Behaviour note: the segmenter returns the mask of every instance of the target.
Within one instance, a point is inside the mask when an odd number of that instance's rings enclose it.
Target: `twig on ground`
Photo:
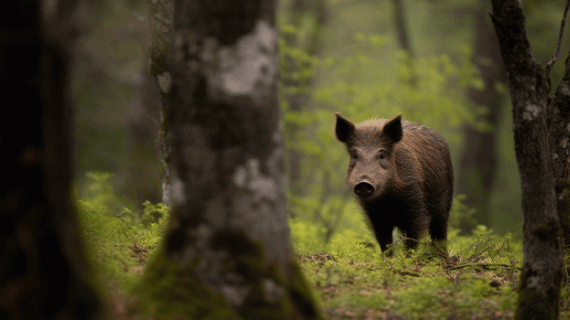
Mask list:
[[[460,265],[452,267],[449,267],[448,270],[452,270],[461,269],[469,267],[482,267],[486,268],[497,267],[501,267],[515,269],[522,270],[521,268],[506,264],[491,264],[483,263],[479,263],[477,264],[468,264]]]

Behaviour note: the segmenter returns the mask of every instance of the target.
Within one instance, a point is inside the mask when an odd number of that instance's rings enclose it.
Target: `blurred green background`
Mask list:
[[[480,222],[499,233],[510,232],[520,238],[522,222],[518,173],[513,144],[511,110],[507,87],[492,56],[485,53],[493,44],[485,38],[483,22],[490,26],[488,1],[432,0],[402,1],[313,0],[309,1],[284,0],[279,3],[278,18],[280,33],[280,94],[289,167],[288,209],[294,232],[310,235],[319,243],[327,243],[339,232],[360,233],[364,219],[345,184],[345,174],[348,157],[342,145],[334,139],[335,110],[358,122],[375,116],[388,118],[401,113],[405,119],[434,128],[446,138],[452,152],[456,182],[456,198],[451,220],[451,226],[467,234]],[[77,44],[73,76],[73,89],[76,105],[76,185],[79,198],[89,198],[97,179],[110,183],[122,202],[142,213],[144,201],[160,202],[162,195],[161,166],[158,145],[158,131],[160,127],[160,105],[157,86],[147,73],[149,34],[146,0],[118,1],[82,1],[78,14],[81,34]],[[547,1],[522,1],[526,11],[528,31],[536,60],[541,62],[550,58],[554,51],[564,3]],[[486,105],[471,97],[484,92],[493,91],[493,106]],[[560,60],[552,70],[552,84],[555,88],[561,76],[563,64]],[[479,143],[476,133],[483,133],[495,143]],[[489,165],[481,151],[487,151],[494,159]],[[563,41],[562,55],[570,50],[569,41]],[[491,182],[480,186],[486,174]],[[485,77],[490,70],[498,75]],[[462,163],[471,163],[467,170]]]

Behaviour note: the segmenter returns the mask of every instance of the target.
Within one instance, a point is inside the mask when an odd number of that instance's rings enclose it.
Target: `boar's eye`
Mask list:
[[[380,165],[385,169],[389,167],[389,157],[388,153],[384,150],[380,150],[376,157],[379,161]]]

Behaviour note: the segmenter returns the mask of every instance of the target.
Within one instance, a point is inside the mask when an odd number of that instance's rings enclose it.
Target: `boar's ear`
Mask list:
[[[349,137],[353,135],[355,130],[355,126],[353,122],[345,118],[337,112],[335,112],[335,114],[337,118],[335,132],[337,139],[342,142],[345,143],[348,141]]]
[[[386,122],[383,128],[383,134],[391,138],[393,141],[395,143],[401,140],[403,135],[403,133],[401,121],[401,114],[391,119]]]

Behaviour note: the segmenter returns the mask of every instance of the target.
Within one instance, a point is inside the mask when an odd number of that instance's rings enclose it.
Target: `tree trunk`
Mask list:
[[[161,105],[160,94],[155,81],[148,71],[148,66],[145,62],[149,60],[149,52],[145,52],[143,59],[143,65],[141,69],[142,79],[128,107],[129,130],[128,177],[128,196],[139,205],[147,200],[153,203],[162,201],[161,179],[162,175],[159,146],[160,116]],[[142,48],[147,48],[149,40],[148,20],[141,19],[130,23],[131,28]]]
[[[4,123],[0,127],[1,170],[0,199],[0,319],[94,319],[99,316],[101,308],[99,300],[91,286],[90,270],[83,253],[71,195],[72,169],[72,112],[68,74],[70,52],[72,48],[74,32],[73,17],[76,1],[61,1],[45,14],[42,22],[41,1],[10,1],[3,4],[0,14],[0,88],[3,97],[14,97],[16,102],[3,119]]]
[[[491,226],[490,198],[496,174],[497,154],[495,149],[498,131],[497,127],[504,94],[497,92],[496,87],[497,82],[506,83],[503,65],[501,59],[497,39],[488,17],[489,10],[486,1],[481,1],[478,9],[475,13],[475,37],[472,61],[478,68],[485,87],[481,90],[471,86],[466,93],[475,106],[486,106],[488,111],[485,118],[491,126],[491,131],[482,132],[470,126],[465,126],[465,138],[464,149],[459,168],[458,193],[467,195],[467,205],[478,209],[473,217],[475,221],[462,221],[462,232],[470,232],[476,223]]]
[[[394,10],[394,17],[395,29],[397,37],[398,44],[401,50],[402,50],[406,53],[405,62],[406,66],[410,69],[409,75],[408,84],[413,87],[417,87],[417,77],[414,65],[414,61],[415,55],[411,42],[408,27],[406,22],[407,18],[406,12],[403,0],[393,0]]]
[[[167,124],[164,120],[165,111],[169,110],[170,98],[168,94],[172,83],[172,78],[170,75],[170,62],[171,57],[173,13],[174,0],[156,0],[150,2],[149,11],[150,41],[149,52],[150,50],[150,59],[149,72],[156,79],[160,92],[160,98],[162,107],[161,116],[161,122],[162,126],[159,132],[159,147],[161,155],[163,174],[163,181],[162,202],[166,205],[171,206],[169,197],[170,193],[169,189],[170,173],[170,147],[166,144]]]
[[[525,20],[520,1],[514,0],[492,0],[492,18],[499,41],[502,56],[508,76],[510,92],[513,104],[513,113],[515,146],[520,175],[522,191],[522,205],[524,217],[523,234],[524,234],[523,249],[524,257],[516,319],[557,319],[559,312],[559,298],[561,281],[563,277],[563,257],[561,243],[561,233],[556,210],[556,201],[547,127],[547,116],[548,96],[550,88],[548,76],[544,69],[534,60],[529,42],[526,35]]]
[[[570,73],[570,64],[566,59],[565,71],[553,98],[550,100],[549,109],[550,116],[549,121],[549,140],[552,156],[552,167],[554,171],[557,211],[562,230],[564,242],[564,247],[567,248],[570,244],[570,175],[569,171],[570,163]]]
[[[162,201],[162,193],[160,181],[162,173],[161,168],[159,147],[158,140],[158,133],[160,129],[160,96],[154,80],[148,72],[148,67],[145,65],[142,75],[143,80],[129,105],[129,132],[130,130],[129,143],[128,194],[133,201],[139,205],[145,201],[148,200],[154,203]],[[144,61],[148,61],[148,56],[146,56]]]
[[[157,300],[150,305],[154,313],[166,317],[200,318],[241,317],[255,319],[318,318],[319,313],[291,252],[285,206],[285,170],[277,92],[277,33],[275,29],[275,2],[270,0],[218,1],[177,0],[173,3],[168,1],[156,1],[151,9],[153,37],[153,45],[151,70],[156,78],[163,98],[163,128],[166,172],[166,197],[172,206],[171,218],[164,242],[153,261],[147,267],[143,289],[152,291],[149,296]],[[170,34],[174,40],[169,53]]]

